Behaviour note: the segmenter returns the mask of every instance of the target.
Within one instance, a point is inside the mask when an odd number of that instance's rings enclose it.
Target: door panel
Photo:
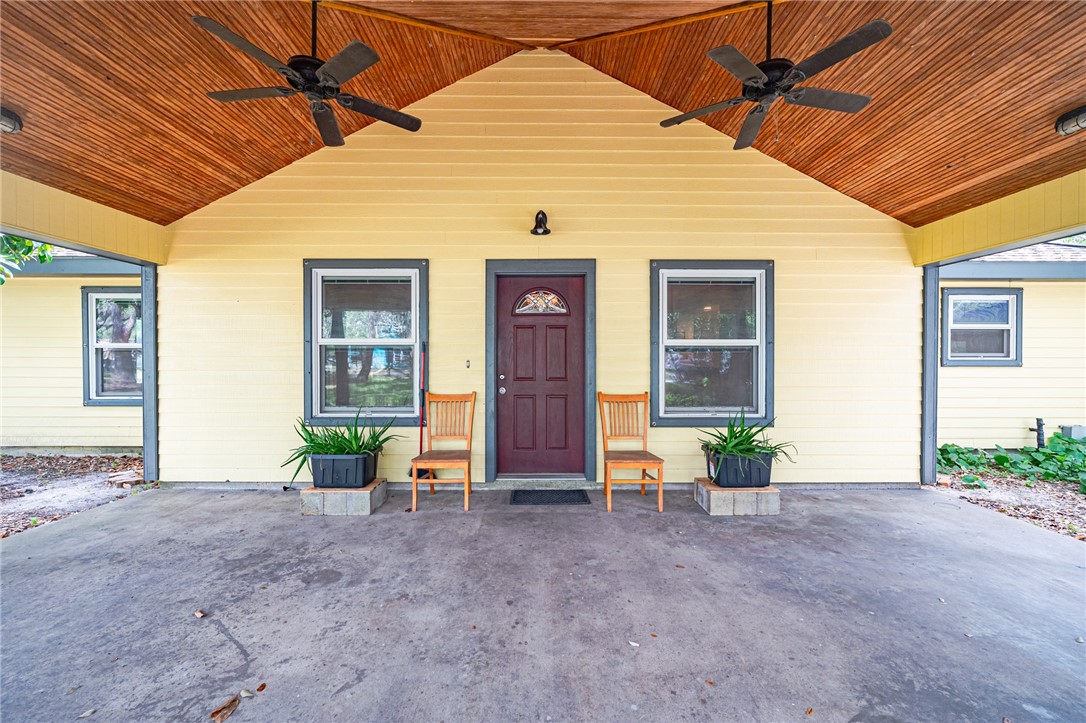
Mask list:
[[[497,280],[496,337],[497,407],[497,474],[584,474],[585,414],[584,384],[585,320],[584,277],[499,276]],[[555,308],[550,304],[533,305],[520,303],[527,292],[541,289],[559,296],[566,311],[562,313],[516,313],[516,309]]]

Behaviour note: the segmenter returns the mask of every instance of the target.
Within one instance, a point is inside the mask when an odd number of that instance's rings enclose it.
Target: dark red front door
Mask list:
[[[499,276],[497,280],[497,381],[497,473],[521,475],[548,474],[584,475],[585,402],[584,398],[585,338],[584,276],[541,277]]]

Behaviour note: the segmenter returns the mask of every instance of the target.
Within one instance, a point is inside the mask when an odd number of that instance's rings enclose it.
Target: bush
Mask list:
[[[1045,448],[1024,447],[1016,451],[1009,451],[998,445],[994,454],[980,449],[967,449],[955,444],[944,444],[938,449],[937,464],[939,471],[946,473],[995,471],[1033,481],[1041,479],[1068,482],[1078,482],[1081,493],[1086,494],[1086,438],[1076,439],[1057,433],[1052,435]]]

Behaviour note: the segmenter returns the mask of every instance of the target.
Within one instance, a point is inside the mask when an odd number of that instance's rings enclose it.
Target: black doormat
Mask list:
[[[582,490],[543,489],[545,490],[512,490],[510,505],[580,505],[591,504],[586,491]]]

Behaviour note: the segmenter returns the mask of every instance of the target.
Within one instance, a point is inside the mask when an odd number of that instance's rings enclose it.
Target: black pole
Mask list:
[[[772,59],[772,47],[771,43],[772,23],[772,0],[769,0],[767,4],[767,15],[766,38],[766,60]]]
[[[317,0],[312,0],[311,7],[312,38],[311,41],[311,56],[316,58],[317,54]]]

